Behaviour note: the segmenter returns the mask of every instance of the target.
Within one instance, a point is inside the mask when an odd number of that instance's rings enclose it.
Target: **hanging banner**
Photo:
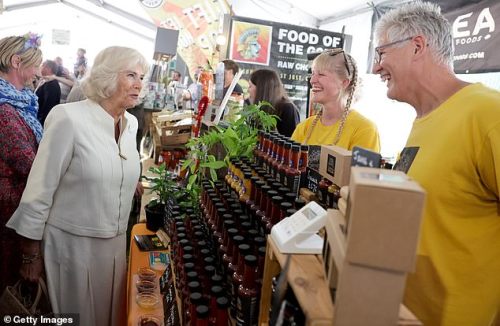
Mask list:
[[[468,1],[444,0],[434,0],[434,2],[441,6],[444,15],[452,25],[453,37],[453,43],[455,48],[454,59],[454,69],[456,73],[475,73],[500,71],[500,1],[496,0]]]
[[[231,36],[229,46],[229,59],[236,61],[244,73],[239,85],[246,87],[244,80],[248,80],[252,71],[261,68],[268,67],[277,71],[290,98],[304,113],[307,97],[307,76],[310,63],[306,54],[319,52],[330,48],[343,47],[345,35],[333,32],[293,25],[239,17],[233,17],[231,25]]]
[[[151,17],[156,25],[163,28],[179,30],[179,38],[177,52],[187,64],[190,72],[195,72],[197,66],[207,66],[207,61],[214,64],[219,59],[215,56],[218,52],[217,45],[217,37],[223,34],[223,18],[225,14],[230,14],[230,8],[225,0],[140,0],[142,6]]]

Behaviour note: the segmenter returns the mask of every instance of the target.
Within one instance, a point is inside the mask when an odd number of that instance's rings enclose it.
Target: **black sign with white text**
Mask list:
[[[247,18],[243,17],[232,17],[232,27],[229,58],[237,62],[244,73],[242,79],[248,79],[253,70],[268,67],[277,71],[290,98],[299,108],[305,106],[307,90],[307,76],[310,65],[306,54],[321,52],[326,49],[343,47],[345,36],[339,33],[293,25]]]
[[[441,6],[444,15],[452,25],[453,39],[453,44],[455,49],[454,58],[454,69],[456,73],[475,73],[500,71],[500,33],[499,29],[500,25],[500,1],[496,0],[468,1],[444,0],[432,0],[436,3]]]

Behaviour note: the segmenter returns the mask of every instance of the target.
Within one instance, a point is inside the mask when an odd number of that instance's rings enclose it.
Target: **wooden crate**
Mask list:
[[[160,127],[156,126],[156,131],[160,138],[161,145],[183,145],[187,143],[191,137],[191,131],[192,125],[182,125],[180,126],[168,126]]]
[[[185,111],[172,113],[168,111],[163,111],[159,112],[152,113],[152,121],[157,134],[158,134],[161,145],[184,145],[191,137],[192,123],[193,125],[192,115],[191,111]],[[185,119],[191,119],[191,124],[185,125],[177,125],[178,122]]]

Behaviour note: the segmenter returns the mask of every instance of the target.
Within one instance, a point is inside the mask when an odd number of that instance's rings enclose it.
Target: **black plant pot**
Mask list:
[[[153,205],[155,206],[150,207],[149,204],[145,206],[146,220],[146,225],[147,229],[153,232],[155,232],[162,226],[164,222],[165,208],[163,204]]]

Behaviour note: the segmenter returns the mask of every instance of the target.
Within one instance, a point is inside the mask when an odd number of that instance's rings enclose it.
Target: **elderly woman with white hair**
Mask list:
[[[126,292],[126,229],[133,196],[140,174],[139,155],[136,149],[135,137],[137,129],[137,119],[125,111],[136,105],[148,63],[140,53],[133,49],[122,47],[109,47],[99,53],[89,74],[83,83],[83,90],[88,99],[80,102],[58,105],[51,111],[46,120],[44,134],[19,206],[7,224],[23,237],[22,247],[28,258],[21,268],[21,276],[28,280],[37,281],[45,265],[49,295],[55,313],[79,313],[81,325],[125,325],[125,315],[124,311]]]

